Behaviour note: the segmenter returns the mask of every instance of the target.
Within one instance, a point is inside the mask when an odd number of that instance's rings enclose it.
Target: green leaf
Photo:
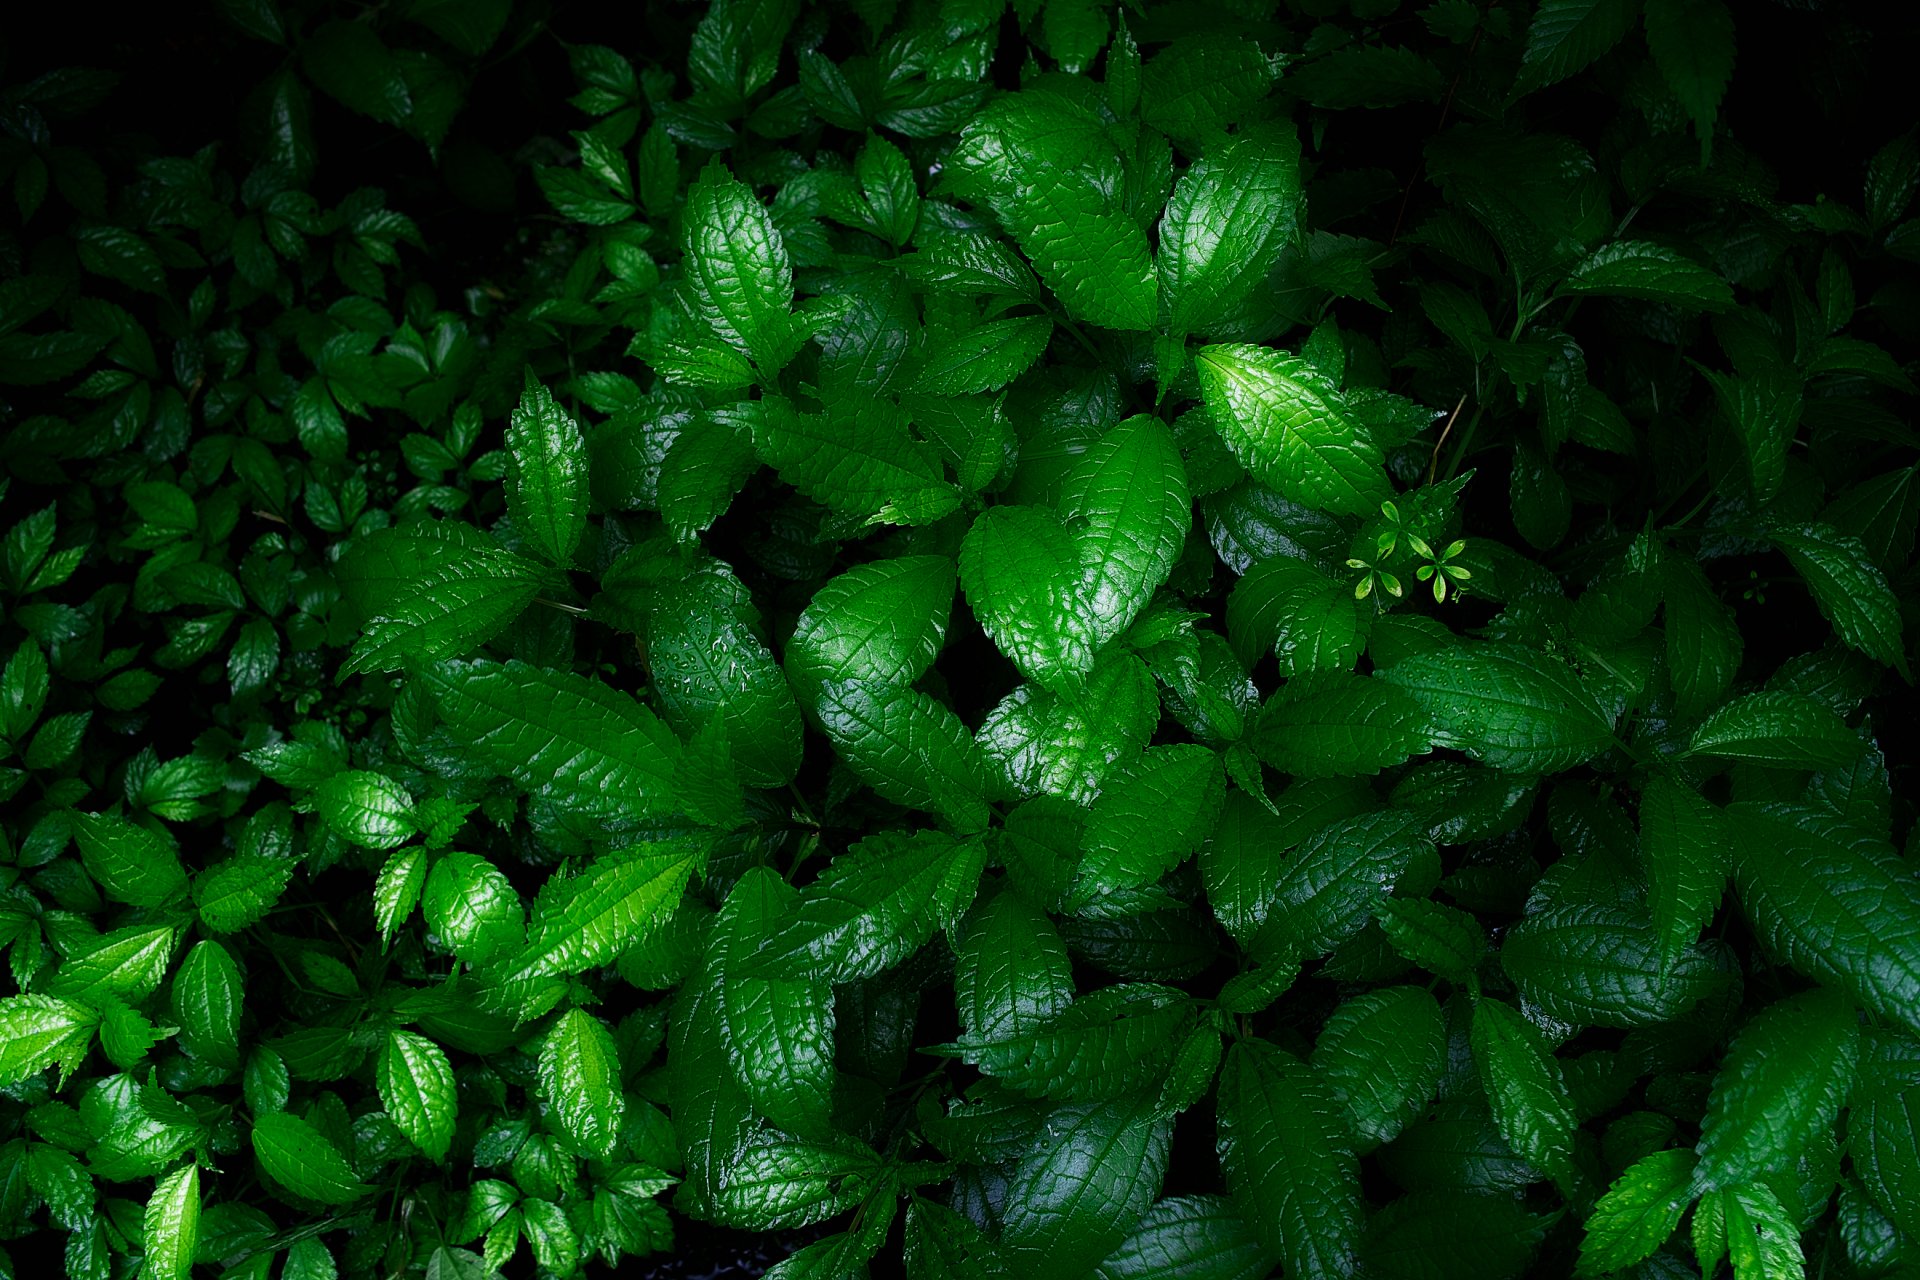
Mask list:
[[[704,864],[708,847],[704,839],[683,838],[629,847],[598,857],[589,869],[565,883],[565,892],[543,894],[528,932],[527,948],[517,965],[521,977],[541,978],[582,972],[611,962],[617,954],[645,940],[670,919],[691,876]]]
[[[411,817],[414,800],[404,788],[384,775],[368,771],[349,770],[334,774],[319,785],[314,794],[315,808],[331,828],[350,841],[371,849],[388,849],[405,842],[417,832]]]
[[[28,733],[44,708],[49,691],[49,671],[46,659],[39,646],[30,639],[20,643],[0,673],[0,733],[13,740],[21,739]]]
[[[1010,888],[996,894],[969,914],[964,935],[956,948],[955,998],[963,1031],[968,1039],[983,1043],[1010,1040],[1038,1029],[1071,1004],[1074,990],[1067,952],[1050,918]]]
[[[1052,94],[1029,92],[1004,96],[988,106],[965,128],[956,159],[959,170],[981,172],[995,211],[1049,287],[1072,317],[1114,329],[1147,330],[1154,325],[1157,300],[1151,253],[1144,230],[1119,204],[1117,193],[1098,182],[1101,171],[1111,172],[1118,155],[1092,108]]]
[[[802,722],[784,675],[760,635],[760,617],[745,587],[724,565],[714,560],[654,593],[647,615],[647,660],[666,721],[688,738],[713,716],[723,723],[734,762],[749,786],[781,786],[791,780],[800,765]]]
[[[229,1070],[240,1066],[240,1027],[243,1004],[243,976],[231,953],[221,943],[207,939],[194,945],[172,976],[170,1008],[180,1027],[182,1048],[192,1055]]]
[[[505,434],[510,465],[507,476],[508,511],[516,531],[538,549],[548,562],[564,567],[570,563],[584,533],[588,499],[586,443],[578,423],[561,408],[529,368],[518,405],[512,414]]]
[[[389,942],[396,931],[409,917],[419,903],[428,873],[428,858],[424,848],[408,847],[399,849],[390,854],[377,876],[374,891],[374,904],[376,920],[381,930],[383,946]]]
[[[1259,562],[1238,580],[1228,601],[1226,616],[1229,637],[1243,665],[1251,667],[1264,653],[1274,652],[1282,677],[1324,670],[1350,671],[1367,640],[1362,607],[1348,584],[1341,583],[1303,561],[1283,557]]]
[[[1846,644],[1908,677],[1899,607],[1886,579],[1858,539],[1840,533],[1823,523],[1771,528],[1767,537],[1782,551],[1805,582],[1817,606]]]
[[[1309,362],[1267,348],[1242,345],[1219,345],[1202,348],[1195,356],[1196,371],[1209,415],[1236,458],[1252,474],[1288,499],[1339,514],[1369,516],[1393,492],[1382,468],[1381,451],[1347,413],[1337,394]]]
[[[483,966],[506,954],[523,942],[523,911],[519,896],[503,872],[482,856],[456,851],[439,859],[426,877],[422,897],[423,916],[436,938],[466,962]]]
[[[1361,1219],[1359,1171],[1343,1132],[1340,1107],[1327,1084],[1306,1063],[1262,1040],[1245,1039],[1229,1047],[1220,1075],[1217,1095],[1219,1159],[1235,1203],[1262,1243],[1279,1256],[1286,1274],[1307,1278],[1342,1277],[1354,1274]]]
[[[1018,687],[988,714],[976,738],[985,757],[998,771],[1009,792],[1022,796],[1045,794],[1090,804],[1117,763],[1145,748],[1161,714],[1152,676],[1138,657],[1110,652],[1097,663],[1081,688],[1056,695],[1029,684]]]
[[[58,1061],[64,1073],[72,1071],[90,1043],[98,1019],[87,1008],[48,996],[28,993],[0,999],[0,1084],[12,1085],[37,1074]]]
[[[1083,1275],[1109,1254],[1134,1230],[1159,1192],[1169,1158],[1172,1120],[1157,1111],[1148,1097],[1055,1109],[1037,1139],[1013,1162],[1002,1214],[1001,1242],[1013,1266]]]
[[[1615,241],[1594,251],[1576,265],[1559,287],[1563,294],[1624,297],[1673,306],[1683,310],[1717,312],[1729,309],[1734,301],[1731,288],[1719,274],[1664,246],[1639,241]]]
[[[1658,961],[1663,970],[1675,964],[1695,943],[1721,904],[1731,864],[1727,826],[1720,811],[1688,787],[1663,777],[1650,778],[1641,797],[1639,849],[1646,874]]]
[[[33,1193],[46,1203],[50,1217],[55,1224],[69,1231],[82,1231],[94,1217],[97,1191],[92,1176],[69,1151],[46,1143],[34,1143],[28,1147],[25,1168],[26,1181]]]
[[[75,811],[71,816],[73,831],[88,872],[114,900],[135,906],[162,907],[183,896],[187,888],[186,872],[172,843],[159,833],[119,817]]]
[[[823,413],[799,413],[783,400],[761,400],[749,424],[759,457],[802,492],[824,505],[871,523],[931,524],[953,513],[961,504],[958,492],[943,476],[936,453],[909,433],[907,415],[890,400],[864,395],[856,398],[836,397]]]
[[[1586,1222],[1576,1276],[1600,1276],[1629,1269],[1655,1253],[1671,1237],[1693,1197],[1692,1178],[1695,1165],[1695,1154],[1683,1149],[1671,1149],[1644,1156],[1624,1171],[1595,1205]]]
[[[973,740],[956,713],[928,695],[909,688],[878,688],[857,681],[833,681],[822,686],[816,706],[818,719],[848,767],[888,800],[944,816],[961,833],[985,829],[988,817],[984,797],[984,769]]]
[[[1810,769],[1840,768],[1851,763],[1866,751],[1868,744],[1827,707],[1805,695],[1771,689],[1747,695],[1721,706],[1694,731],[1688,748],[1689,754],[1714,756],[1787,768]]]
[[[401,1132],[435,1163],[445,1163],[453,1140],[458,1109],[458,1097],[453,1071],[443,1050],[425,1036],[398,1029],[389,1032],[377,1063],[376,1084],[383,1106]]]
[[[187,1280],[199,1239],[201,1211],[198,1166],[187,1164],[158,1180],[146,1204],[143,1215],[143,1274],[158,1280]]]
[[[1199,144],[1217,137],[1226,123],[1238,117],[1267,92],[1277,73],[1255,40],[1221,30],[1205,30],[1181,35],[1147,62],[1142,72],[1141,111],[1143,121],[1196,152]]]
[[[1378,989],[1345,1001],[1328,1019],[1315,1044],[1310,1060],[1331,1086],[1357,1150],[1366,1151],[1390,1141],[1425,1110],[1439,1086],[1446,1056],[1445,1024],[1440,1007],[1431,994],[1419,987],[1399,986]]]
[[[1248,948],[1268,964],[1281,965],[1323,954],[1364,927],[1378,906],[1402,882],[1416,877],[1431,885],[1438,856],[1412,816],[1391,810],[1370,812],[1335,821],[1313,833],[1281,863],[1264,923]]]
[[[1278,1259],[1266,1248],[1226,1196],[1198,1195],[1162,1199],[1149,1209],[1131,1235],[1095,1271],[1096,1280],[1261,1280],[1272,1271]]]
[[[999,390],[1026,371],[1044,351],[1052,335],[1052,322],[1044,317],[1027,316],[993,320],[943,341],[926,355],[911,389],[924,395],[949,396]]]
[[[358,1180],[346,1159],[311,1122],[283,1111],[255,1116],[251,1132],[251,1145],[265,1173],[297,1198],[330,1206],[349,1205],[375,1190]]]
[[[1565,80],[1600,58],[1620,41],[1632,27],[1637,6],[1634,0],[1543,0],[1530,21],[1515,92],[1528,92]]]
[[[514,659],[505,663],[453,662],[422,668],[420,678],[464,752],[530,791],[551,787],[583,811],[612,815],[672,813],[679,808],[672,780],[681,750],[669,730],[629,695],[568,672],[540,669]]]
[[[1736,1280],[1798,1280],[1806,1274],[1806,1258],[1800,1245],[1798,1224],[1771,1187],[1762,1182],[1723,1190],[1708,1199],[1717,1199],[1724,1222],[1728,1256]],[[1701,1209],[1705,1210],[1707,1201],[1703,1199]],[[1702,1214],[1696,1210],[1696,1223]]]
[[[755,868],[736,882],[717,921],[709,961],[716,970],[720,1029],[734,1078],[757,1110],[777,1126],[804,1137],[823,1137],[829,1131],[834,1080],[833,1039],[836,1022],[831,986],[816,980],[757,975],[744,971],[754,951],[797,906],[799,894],[768,868]]]
[[[1079,551],[1080,589],[1095,619],[1095,648],[1126,630],[1168,576],[1181,551],[1192,517],[1184,467],[1170,430],[1156,418],[1140,415],[1126,419],[1089,447],[1063,475],[1059,509],[1075,523],[1073,534]]]
[[[1612,745],[1612,717],[1596,698],[1592,685],[1559,659],[1511,642],[1480,642],[1411,657],[1378,674],[1379,678],[1408,692],[1430,717],[1433,745],[1454,747],[1494,768],[1526,773],[1549,773],[1571,768],[1594,758]]]
[[[1714,120],[1732,74],[1735,58],[1735,34],[1733,16],[1720,0],[1646,0],[1646,35],[1655,66],[1688,113],[1701,140],[1703,164],[1710,157]]]
[[[1704,954],[1688,950],[1664,964],[1656,931],[1644,916],[1620,906],[1574,900],[1534,912],[1508,933],[1501,949],[1502,963],[1524,1000],[1543,1014],[1571,1024],[1628,1028],[1672,1021],[1696,1003],[1706,992],[1714,974]]]
[[[1410,961],[1460,986],[1475,981],[1479,964],[1487,949],[1485,933],[1479,922],[1466,912],[1430,901],[1414,899],[1390,899],[1377,905],[1374,917],[1396,951]]]
[[[1507,1004],[1484,997],[1474,1003],[1471,1030],[1472,1051],[1496,1123],[1513,1150],[1564,1188],[1573,1180],[1573,1136],[1577,1121],[1560,1065],[1540,1031]]]
[[[923,555],[880,560],[845,572],[824,585],[801,614],[785,653],[786,672],[803,701],[812,704],[825,681],[839,680],[887,686],[906,686],[921,678],[944,645],[955,583],[955,565],[948,557]]]
[[[760,466],[751,441],[751,422],[742,419],[758,402],[750,402],[742,406],[722,406],[695,418],[673,438],[659,467],[658,506],[670,532],[680,543],[691,543],[726,512],[744,483]]]
[[[396,671],[413,662],[432,663],[463,654],[493,638],[525,608],[548,582],[548,571],[495,545],[470,527],[453,522],[427,522],[376,532],[352,543],[342,563],[342,580],[366,618],[344,674]]]
[[[1785,481],[1787,456],[1804,412],[1803,385],[1799,374],[1782,364],[1768,363],[1746,376],[1728,375],[1700,368],[1713,389],[1723,417],[1731,424],[1744,444],[1754,493],[1763,500],[1772,499]]]
[[[1418,701],[1395,684],[1340,672],[1326,672],[1311,676],[1296,676],[1266,702],[1249,742],[1261,759],[1279,770],[1303,778],[1370,775],[1428,751],[1435,740]]]
[[[1743,650],[1743,639],[1731,611],[1714,593],[1698,563],[1689,557],[1668,553],[1661,556],[1666,657],[1679,711],[1686,716],[1698,716],[1719,703],[1738,672]]]
[[[1071,532],[1055,514],[1041,507],[998,506],[981,513],[967,532],[959,558],[959,578],[969,604],[985,632],[1025,676],[1050,689],[1069,689],[1093,667],[1100,629],[1091,602],[1074,573],[1079,551]]]
[[[49,993],[93,1004],[110,995],[135,1004],[156,989],[165,978],[178,932],[172,927],[134,925],[86,939],[71,951],[49,986]]]
[[[1192,1026],[1192,1002],[1179,990],[1154,984],[1123,983],[1093,991],[1031,1029],[996,1039],[964,1038],[957,1045],[960,1057],[1019,1094],[1065,1102],[1093,1102],[1159,1087],[1174,1067],[1174,1057]]]
[[[1291,125],[1264,124],[1252,127],[1218,142],[1176,182],[1159,227],[1157,264],[1161,295],[1171,333],[1208,333],[1243,304],[1275,263],[1282,247],[1296,235],[1302,197],[1299,140]]]
[[[1872,1039],[1863,1050],[1863,1075],[1848,1100],[1845,1143],[1853,1169],[1875,1206],[1908,1235],[1920,1221],[1920,1161],[1920,1075],[1906,1062],[1895,1072],[1879,1070],[1872,1064]]]
[[[787,1230],[806,1226],[850,1209],[865,1199],[882,1173],[879,1157],[852,1138],[837,1133],[827,1142],[807,1142],[765,1129],[749,1140],[734,1156],[726,1178],[714,1198],[712,1218],[723,1225],[758,1231]]]
[[[557,1112],[563,1133],[583,1155],[603,1158],[611,1154],[620,1131],[626,1101],[621,1091],[618,1052],[612,1037],[598,1019],[578,1008],[566,1011],[548,1031],[539,1052],[539,1075],[542,1092]]]
[[[1789,1168],[1818,1137],[1830,1133],[1849,1089],[1859,1053],[1860,1029],[1853,1004],[1838,991],[1821,988],[1775,1003],[1752,1018],[1737,1034],[1714,1079],[1698,1147],[1700,1162],[1693,1179],[1696,1190],[1721,1189],[1755,1181],[1760,1175]]]
[[[1732,806],[1734,879],[1745,914],[1769,955],[1811,977],[1848,992],[1860,1005],[1920,1033],[1920,888],[1890,847],[1839,823],[1827,811],[1790,805],[1741,802]]]
[[[1094,803],[1084,838],[1085,856],[1079,869],[1074,898],[1083,903],[1107,894],[1151,885],[1195,852],[1207,837],[1225,799],[1225,774],[1218,755],[1193,743],[1152,748],[1108,783]]]
[[[797,350],[803,333],[790,311],[793,298],[792,267],[785,242],[762,203],[716,159],[687,193],[684,213],[686,269],[700,315],[718,336],[752,359],[762,378],[773,379]]]
[[[750,971],[761,975],[802,976],[844,984],[877,974],[902,961],[937,932],[950,927],[971,902],[983,867],[984,847],[980,839],[959,840],[937,831],[885,832],[859,842],[837,857],[821,876],[804,890],[801,904],[792,917],[767,940],[751,962]]]

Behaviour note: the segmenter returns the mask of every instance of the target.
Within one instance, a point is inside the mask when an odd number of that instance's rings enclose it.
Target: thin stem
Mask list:
[[[1449,416],[1441,434],[1437,440],[1432,453],[1427,484],[1434,484],[1440,451],[1452,429],[1464,405],[1467,395],[1463,393]]]

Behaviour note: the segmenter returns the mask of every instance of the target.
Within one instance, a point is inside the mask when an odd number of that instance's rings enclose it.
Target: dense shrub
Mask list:
[[[1908,25],[1710,0],[1168,2],[742,0],[620,14],[519,0],[222,0],[201,22],[13,41],[0,108],[0,457],[5,473],[0,1064],[0,1275],[97,1277],[566,1276],[728,1232],[772,1232],[779,1275],[1207,1277],[1798,1276],[1920,1273],[1920,891],[1913,834],[1910,608],[1920,469],[1912,418],[1920,240]]]

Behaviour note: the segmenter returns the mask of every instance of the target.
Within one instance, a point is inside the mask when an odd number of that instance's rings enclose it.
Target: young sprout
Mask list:
[[[1472,577],[1466,566],[1451,563],[1465,548],[1465,540],[1456,540],[1436,557],[1430,546],[1416,535],[1409,535],[1410,546],[1417,554],[1432,562],[1421,566],[1416,571],[1416,577],[1422,582],[1431,580],[1435,602],[1444,602],[1447,596],[1449,580],[1459,585]],[[1455,586],[1456,595],[1463,593],[1465,588]]]
[[[1354,587],[1354,595],[1357,600],[1367,599],[1377,586],[1386,594],[1399,598],[1403,595],[1402,585],[1395,575],[1359,558],[1350,558],[1347,562],[1348,567],[1363,570],[1362,575]]]

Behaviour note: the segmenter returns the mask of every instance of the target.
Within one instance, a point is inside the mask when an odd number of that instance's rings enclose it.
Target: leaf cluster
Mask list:
[[[674,1249],[676,1218],[777,1241],[776,1277],[1367,1277],[1907,1275],[1920,1260],[1920,909],[1910,723],[1920,466],[1910,345],[1920,330],[1920,150],[1909,121],[1853,120],[1824,161],[1844,193],[1735,110],[1759,20],[1722,0],[1245,4],[740,0],[647,8],[643,41],[525,0],[359,5],[221,0],[219,50],[260,66],[228,138],[125,137],[113,72],[68,65],[0,84],[0,947],[0,1274],[116,1278],[573,1275]]]

